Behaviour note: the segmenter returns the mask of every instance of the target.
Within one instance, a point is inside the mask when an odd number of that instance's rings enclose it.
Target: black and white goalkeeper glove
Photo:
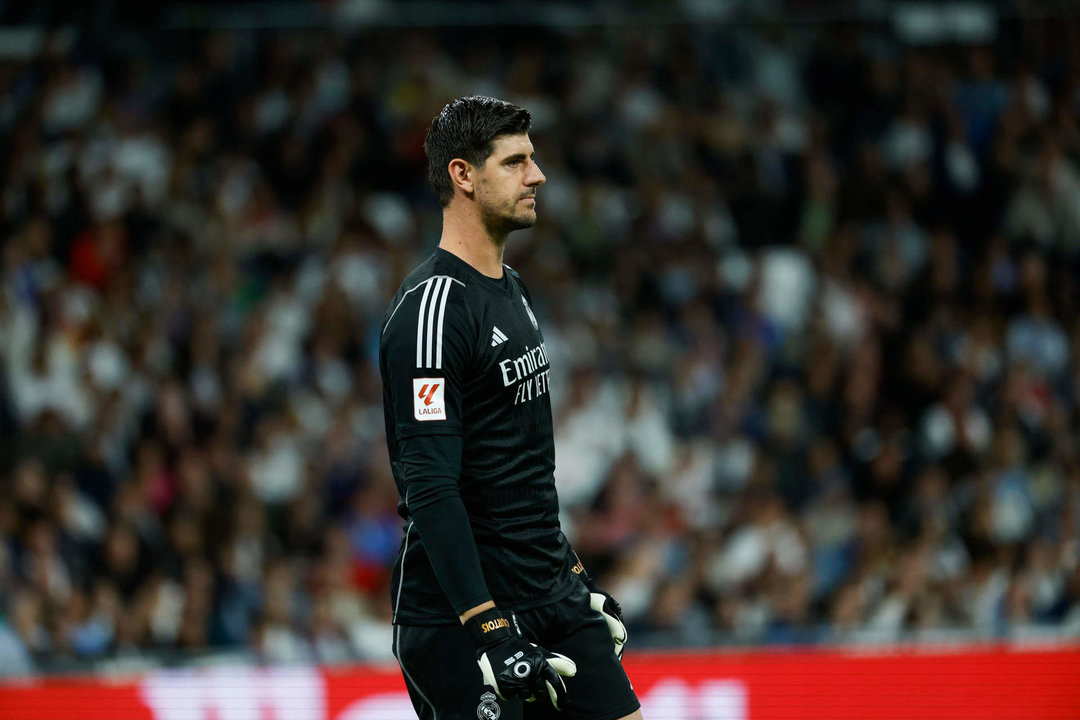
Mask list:
[[[580,576],[590,593],[590,605],[593,610],[599,612],[606,622],[614,644],[614,653],[621,662],[623,652],[627,639],[627,631],[625,626],[621,607],[611,595],[599,588],[585,569],[575,552],[571,550],[575,564],[573,570]]]
[[[496,609],[489,609],[467,620],[464,625],[476,647],[478,662],[486,684],[502,699],[517,698],[533,701],[538,693],[545,693],[557,711],[566,697],[566,688],[562,676],[571,677],[576,674],[576,664],[566,656],[546,650],[511,632],[509,623],[504,614]]]

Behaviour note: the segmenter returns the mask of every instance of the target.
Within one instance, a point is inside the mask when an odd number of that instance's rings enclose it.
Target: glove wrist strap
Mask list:
[[[509,620],[505,614],[495,607],[481,612],[468,620],[463,624],[477,650],[487,648],[504,640],[513,637]]]
[[[591,577],[575,551],[571,549],[570,553],[574,563],[570,570],[578,575],[590,591],[593,591],[595,586]]]

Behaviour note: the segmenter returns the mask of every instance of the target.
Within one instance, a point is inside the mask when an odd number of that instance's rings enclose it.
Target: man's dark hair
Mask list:
[[[428,159],[428,179],[441,205],[445,208],[453,198],[454,187],[446,168],[452,159],[460,158],[475,166],[482,166],[494,149],[494,140],[500,136],[527,133],[532,118],[528,111],[506,101],[483,96],[467,96],[449,102],[432,121],[427,133],[424,146]]]

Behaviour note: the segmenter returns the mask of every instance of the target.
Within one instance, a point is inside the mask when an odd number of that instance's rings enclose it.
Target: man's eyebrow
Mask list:
[[[503,159],[502,163],[505,163],[517,160],[523,160],[527,158],[535,155],[535,153],[531,152],[527,154],[523,152],[519,152],[509,156]]]

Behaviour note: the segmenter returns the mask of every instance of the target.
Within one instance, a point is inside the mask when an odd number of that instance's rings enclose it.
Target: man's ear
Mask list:
[[[451,160],[448,166],[448,171],[452,182],[455,186],[463,191],[467,196],[471,196],[475,190],[475,168],[465,160],[458,158]]]

